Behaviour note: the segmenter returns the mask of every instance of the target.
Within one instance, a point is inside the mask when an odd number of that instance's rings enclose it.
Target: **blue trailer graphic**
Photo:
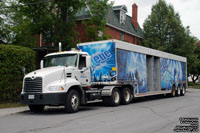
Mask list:
[[[117,56],[118,80],[120,81],[124,81],[124,80],[129,82],[133,82],[135,85],[137,89],[135,90],[137,94],[138,93],[145,93],[147,90],[147,75],[146,70],[147,72],[146,65],[146,55],[134,52],[127,51],[123,50],[117,50]]]
[[[81,45],[78,45],[78,48],[85,52],[87,52],[91,57],[92,64],[91,69],[91,80],[92,82],[104,84],[113,82],[124,85],[129,85],[133,86],[134,90],[134,94],[142,94],[156,92],[167,91],[171,91],[173,87],[177,88],[178,87],[187,87],[186,77],[187,77],[186,59],[182,57],[143,47],[134,45],[132,44],[128,44],[124,42],[113,40],[115,41],[108,41]]]
[[[103,43],[87,45],[79,46],[78,48],[86,52],[90,55],[91,55],[91,59],[92,63],[91,68],[91,72],[92,82],[106,82],[115,81],[116,79],[116,73],[115,68],[116,70],[115,55],[115,45],[111,42],[107,42],[109,43]]]
[[[161,80],[161,88],[165,88],[169,90],[171,90],[173,83],[176,86],[178,86],[178,83],[182,83],[180,84],[182,85],[186,83],[186,67],[185,63],[178,61],[167,59],[161,58],[160,62]]]

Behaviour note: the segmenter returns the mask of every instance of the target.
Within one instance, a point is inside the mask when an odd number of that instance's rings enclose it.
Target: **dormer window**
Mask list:
[[[122,11],[120,11],[120,24],[125,24],[126,17],[126,13]]]
[[[117,6],[113,7],[113,9],[115,13],[118,18],[121,25],[125,25],[126,19],[127,7],[124,5],[119,5],[121,6]]]

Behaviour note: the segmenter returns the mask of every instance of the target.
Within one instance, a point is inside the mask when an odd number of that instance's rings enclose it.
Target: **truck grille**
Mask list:
[[[29,78],[25,78],[24,85],[24,92],[42,92],[42,78],[40,77],[38,77],[34,79]]]

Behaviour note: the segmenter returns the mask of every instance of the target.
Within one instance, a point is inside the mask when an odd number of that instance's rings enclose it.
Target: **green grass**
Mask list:
[[[0,109],[9,108],[19,107],[23,107],[27,105],[22,105],[18,102],[16,103],[0,103]]]
[[[188,86],[192,88],[199,89],[200,89],[200,84],[196,84],[192,82],[188,82]]]

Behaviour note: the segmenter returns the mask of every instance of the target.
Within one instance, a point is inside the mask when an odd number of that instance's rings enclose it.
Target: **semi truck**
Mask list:
[[[23,85],[20,99],[22,104],[28,104],[30,110],[34,112],[43,111],[45,106],[65,106],[65,111],[71,113],[78,112],[81,105],[97,102],[103,102],[107,105],[112,106],[117,106],[121,104],[129,104],[134,98],[147,96],[164,94],[164,95],[168,94],[172,96],[184,96],[187,88],[187,59],[183,57],[140,46],[113,39],[109,40],[84,43],[77,44],[78,50],[65,51],[61,51],[54,53],[47,54],[41,62],[41,69],[32,72],[26,75],[23,80]]]

